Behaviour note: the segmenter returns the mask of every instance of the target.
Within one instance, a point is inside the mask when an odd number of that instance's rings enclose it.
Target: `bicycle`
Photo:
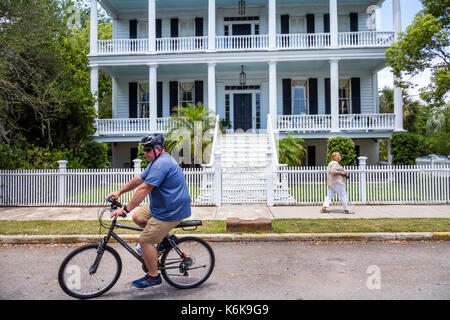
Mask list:
[[[99,209],[98,217],[100,224],[100,234],[102,228],[109,228],[108,234],[97,243],[87,244],[72,251],[62,262],[58,272],[59,285],[66,294],[79,299],[87,299],[97,297],[105,293],[113,287],[120,277],[122,266],[121,258],[117,251],[107,244],[113,238],[137,259],[141,263],[144,273],[148,272],[143,258],[115,233],[113,229],[120,228],[143,232],[142,228],[118,224],[117,217],[113,219],[110,226],[104,225],[102,221],[103,214],[108,207]],[[197,287],[206,281],[214,270],[215,256],[211,247],[207,242],[200,238],[188,236],[174,240],[166,236],[162,242],[165,247],[158,255],[158,267],[164,279],[171,285],[180,289],[187,289]],[[201,220],[182,222],[175,227],[191,231],[203,224]],[[112,196],[106,201],[110,203],[110,213],[123,205]],[[122,217],[127,216],[123,213]]]

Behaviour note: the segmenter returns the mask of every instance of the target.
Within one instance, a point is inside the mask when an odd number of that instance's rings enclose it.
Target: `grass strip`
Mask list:
[[[386,218],[384,219],[276,219],[272,220],[272,233],[278,234],[283,233],[344,233],[367,232],[450,232],[450,219],[442,218],[404,218],[398,219]],[[2,220],[0,223],[0,235],[73,235],[77,234],[88,235],[99,234],[99,222],[94,220],[89,221],[85,220],[35,220],[29,221],[7,220]],[[195,230],[189,231],[184,231],[180,229],[176,229],[174,233],[194,233],[201,234],[232,233],[226,231],[226,222],[221,220],[205,220],[202,225]],[[140,233],[129,230],[120,229],[114,230],[119,234],[127,234]],[[132,221],[124,220],[120,224],[135,226]],[[106,229],[102,229],[102,234],[106,233]],[[262,233],[256,231],[252,233]]]

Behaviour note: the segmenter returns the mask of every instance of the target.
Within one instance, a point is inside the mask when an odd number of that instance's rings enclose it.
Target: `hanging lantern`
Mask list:
[[[246,74],[243,69],[244,69],[244,68],[243,64],[241,67],[241,71],[239,76],[239,80],[241,86],[246,85]]]
[[[246,8],[245,1],[243,0],[239,0],[238,4],[239,12],[240,15],[245,15]]]

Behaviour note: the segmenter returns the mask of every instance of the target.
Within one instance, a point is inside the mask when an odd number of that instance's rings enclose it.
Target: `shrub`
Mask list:
[[[393,133],[391,141],[391,152],[393,159],[393,165],[411,165],[415,164],[415,160],[416,158],[427,154],[428,151],[426,147],[425,140],[423,137],[413,133]]]
[[[304,140],[299,138],[295,138],[288,135],[287,137],[278,141],[278,145],[279,163],[283,164],[287,164],[289,166],[301,166],[301,160],[305,155],[305,149],[302,145],[304,142]]]
[[[332,153],[336,152],[340,153],[342,159],[340,164],[344,166],[353,166],[357,164],[355,145],[353,141],[349,138],[345,137],[336,137],[328,139],[327,150],[327,163],[331,161],[331,157]]]

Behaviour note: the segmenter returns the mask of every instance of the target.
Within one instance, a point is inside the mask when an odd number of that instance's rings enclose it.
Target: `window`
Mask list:
[[[149,86],[147,82],[147,84],[141,83],[139,83],[138,90],[138,117],[143,118],[149,118]]]
[[[344,80],[339,80],[339,114],[350,114],[351,112],[351,104],[350,93],[350,82],[349,78]]]
[[[182,107],[186,107],[189,103],[193,104],[194,102],[194,83],[193,81],[191,82],[180,82],[180,104]]]
[[[182,19],[184,20],[180,20],[180,36],[183,37],[190,37],[195,36],[195,20],[193,19]]]
[[[295,115],[303,114],[307,114],[309,112],[308,107],[307,84],[307,80],[296,80],[292,81],[292,113]]]
[[[291,21],[290,26],[291,32],[289,33],[305,33],[305,17],[301,16],[299,17],[291,17]]]
[[[258,92],[256,95],[255,93],[256,105],[256,129],[260,129],[261,127],[261,102],[260,95]]]

